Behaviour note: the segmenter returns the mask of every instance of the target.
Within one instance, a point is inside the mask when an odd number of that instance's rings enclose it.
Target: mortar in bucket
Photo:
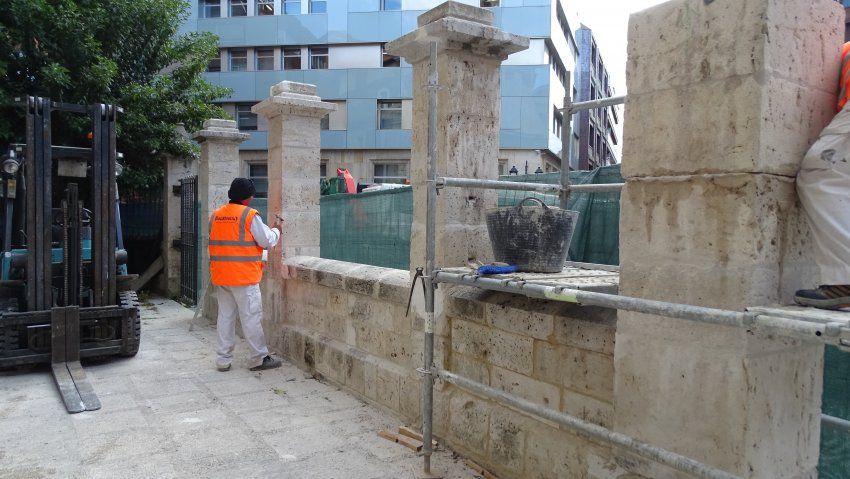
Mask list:
[[[521,201],[516,206],[487,209],[486,216],[489,236],[496,261],[516,266],[519,271],[530,272],[553,273],[562,271],[566,260],[571,239],[579,212],[548,206],[542,201],[532,196]],[[539,206],[531,207],[523,206],[528,202],[537,202]]]

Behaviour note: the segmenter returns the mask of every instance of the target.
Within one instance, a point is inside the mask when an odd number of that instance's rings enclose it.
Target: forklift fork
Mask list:
[[[86,376],[85,372],[80,363],[80,315],[78,306],[52,307],[51,314],[51,349],[52,353],[51,364],[53,376],[69,414],[74,413],[97,410],[101,408],[101,404]]]

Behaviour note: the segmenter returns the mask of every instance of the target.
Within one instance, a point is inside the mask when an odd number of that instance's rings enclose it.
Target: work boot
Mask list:
[[[838,310],[844,308],[850,308],[850,285],[822,285],[816,289],[810,290],[798,290],[795,294],[795,303],[805,306],[810,306],[822,309]]]
[[[250,368],[251,371],[257,371],[277,368],[282,366],[282,362],[280,359],[272,357],[271,355],[268,355],[263,358],[262,364],[254,367]]]

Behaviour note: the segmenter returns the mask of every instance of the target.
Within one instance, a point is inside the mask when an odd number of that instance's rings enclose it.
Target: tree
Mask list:
[[[229,90],[206,82],[201,76],[211,59],[218,55],[218,39],[210,33],[178,34],[179,27],[185,21],[189,4],[183,0],[4,0],[0,5],[0,140],[4,144],[23,139],[23,110],[12,106],[13,98],[28,95],[46,96],[56,101],[75,103],[112,103],[124,108],[118,122],[118,148],[124,155],[125,169],[120,181],[127,186],[144,187],[158,181],[162,171],[162,154],[185,156],[196,154],[196,146],[187,139],[175,134],[175,126],[182,123],[188,131],[199,130],[206,119],[226,116],[225,112],[211,102],[229,94]],[[67,142],[84,141],[87,126],[81,121],[58,133]]]

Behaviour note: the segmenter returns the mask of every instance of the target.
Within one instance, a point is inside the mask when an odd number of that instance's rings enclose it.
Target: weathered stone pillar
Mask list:
[[[209,231],[209,219],[214,211],[229,201],[227,193],[232,180],[240,175],[239,145],[249,138],[249,134],[240,132],[235,121],[216,119],[209,119],[204,124],[204,129],[195,133],[192,137],[201,144],[201,155],[198,167],[198,201],[201,212],[199,229],[200,239],[198,246],[200,250],[200,274],[201,288],[208,284],[209,276],[209,257],[208,253]],[[206,303],[203,314],[208,318],[216,318],[215,300]]]
[[[795,194],[794,178],[805,151],[835,112],[835,96],[844,12],[835,1],[752,0],[747,2],[674,0],[632,16],[629,29],[628,96],[625,117],[623,173],[627,180],[620,207],[621,291],[624,295],[735,310],[789,300],[796,287],[814,284],[814,271],[808,257],[807,232]],[[799,478],[817,475],[823,346],[781,338],[765,338],[740,329],[623,312],[619,313],[615,355],[615,429],[746,478]],[[679,477],[673,472],[634,458],[619,462],[633,472],[652,478]]]
[[[181,198],[179,193],[175,193],[174,187],[179,187],[181,180],[198,174],[198,162],[193,158],[179,158],[168,156],[165,159],[165,167],[163,197],[163,233],[162,254],[164,263],[159,286],[160,290],[169,297],[176,297],[180,295],[180,276],[181,254],[179,247],[174,247],[174,242],[181,240]]]
[[[511,54],[528,48],[528,38],[507,33],[493,26],[493,13],[487,10],[449,1],[419,16],[418,29],[388,44],[387,51],[405,58],[413,67],[413,126],[411,176],[414,192],[414,214],[411,236],[411,269],[425,265],[425,220],[427,167],[429,47],[432,42],[438,43],[437,62],[440,88],[438,95],[437,128],[438,176],[496,179],[498,175],[498,161],[500,118],[500,64]],[[496,192],[487,190],[468,190],[452,188],[441,191],[438,201],[436,244],[436,264],[441,267],[466,265],[468,260],[491,260],[492,256],[484,218],[484,209],[496,206]]]
[[[316,85],[285,81],[271,87],[270,97],[253,107],[252,111],[266,118],[269,126],[268,141],[269,158],[268,163],[268,223],[273,224],[278,214],[283,220],[280,244],[270,251],[264,279],[264,302],[271,329],[268,336],[273,337],[275,333],[275,318],[279,317],[280,305],[278,299],[282,291],[280,280],[286,275],[283,260],[289,256],[320,256],[320,166],[321,160],[320,145],[321,118],[336,109],[336,105],[322,101],[316,94]]]

